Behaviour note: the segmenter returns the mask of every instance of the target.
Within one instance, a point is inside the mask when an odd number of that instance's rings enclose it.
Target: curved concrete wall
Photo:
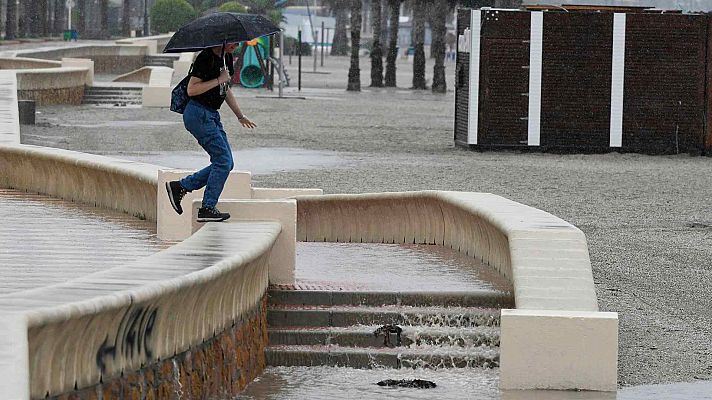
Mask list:
[[[0,186],[21,189],[46,194],[64,199],[96,205],[100,207],[126,212],[132,215],[154,221],[156,217],[157,175],[157,166],[64,150],[25,145],[0,145]]]
[[[60,60],[63,58],[86,58],[94,61],[95,72],[102,73],[120,74],[132,71],[144,66],[145,57],[148,53],[148,48],[144,45],[110,45],[106,46],[88,45],[84,46],[80,45],[79,46],[55,49],[31,50],[18,51],[16,55],[24,57],[52,60]]]
[[[425,191],[419,192],[348,195],[298,196],[298,241],[313,241],[440,244],[479,259],[498,270],[513,282],[517,309],[598,311],[597,302],[585,236],[579,229],[559,218],[540,210],[517,203],[492,194],[456,192]]]
[[[65,104],[81,104],[89,70],[85,68],[69,67],[59,67],[55,68],[25,69],[17,70],[18,98],[22,100],[35,100],[38,105]]]
[[[264,347],[267,343],[264,298],[267,289],[271,252],[282,229],[280,223],[252,221],[209,225],[173,247],[127,265],[92,274],[60,284],[0,296],[0,317],[11,324],[0,326],[0,374],[9,378],[0,384],[0,395],[11,398],[54,398],[61,395],[79,399],[95,398],[97,391],[106,399],[118,399],[130,391],[140,398],[167,396],[181,398],[181,391],[189,390],[199,398],[232,398],[264,368]],[[0,145],[0,186],[34,191],[123,211],[155,219],[157,166],[149,165],[63,150],[21,145]],[[206,373],[190,377],[191,372],[199,369]],[[152,383],[136,386],[131,383],[140,380]],[[225,359],[223,366],[214,365],[217,359]]]
[[[20,57],[0,57],[0,69],[23,69],[46,68],[54,68],[61,67],[61,62],[58,61],[42,60],[32,58]]]

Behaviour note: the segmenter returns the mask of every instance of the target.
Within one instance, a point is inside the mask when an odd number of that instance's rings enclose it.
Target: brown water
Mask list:
[[[297,284],[315,288],[339,288],[351,290],[382,291],[462,291],[485,290],[511,292],[511,283],[492,268],[471,257],[445,247],[436,245],[412,245],[390,244],[298,242],[297,247],[297,257],[296,276]]]
[[[63,282],[77,277],[123,264],[147,256],[171,245],[156,238],[154,222],[143,221],[125,214],[82,204],[56,199],[46,196],[12,190],[0,189],[0,214],[4,215],[0,239],[0,296],[20,291]]]

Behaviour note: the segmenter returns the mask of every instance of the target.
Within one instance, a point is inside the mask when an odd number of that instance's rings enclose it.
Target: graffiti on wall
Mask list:
[[[144,360],[153,358],[153,332],[158,311],[158,307],[137,306],[135,307],[130,307],[125,313],[114,335],[107,334],[107,335],[97,351],[96,356],[96,364],[103,374],[106,370],[106,366],[109,359],[114,360],[124,360],[128,361],[141,358],[140,359]]]

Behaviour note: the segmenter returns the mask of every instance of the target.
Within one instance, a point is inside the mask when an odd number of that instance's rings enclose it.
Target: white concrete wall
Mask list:
[[[263,200],[219,200],[218,208],[223,212],[227,212],[232,215],[228,222],[245,221],[278,221],[281,226],[281,231],[275,243],[269,262],[269,281],[273,284],[293,284],[295,280],[296,254],[296,227],[297,205],[296,201],[292,199],[277,199]],[[197,222],[198,209],[201,205],[201,200],[194,200],[192,206],[192,231],[196,232],[206,224]]]
[[[86,82],[85,81],[86,86],[92,86],[94,79],[94,61],[90,59],[74,58],[62,58],[61,63],[61,67],[72,67],[85,68],[87,69]]]
[[[618,318],[616,313],[598,312],[535,310],[502,310],[501,321],[500,358],[500,388],[505,389],[541,389],[611,391],[617,391],[618,328]]]
[[[187,238],[192,234],[191,207],[194,199],[201,200],[205,189],[197,190],[186,194],[182,202],[183,214],[179,216],[172,207],[165,186],[166,182],[178,180],[195,172],[191,170],[169,169],[160,169],[158,173],[157,188],[157,236],[164,240],[182,240]],[[243,171],[231,171],[225,184],[221,198],[226,199],[251,199],[251,173]]]
[[[20,144],[20,133],[18,103],[17,86],[16,75],[14,71],[0,71],[0,145],[5,144]]]
[[[480,260],[496,269],[513,282],[516,310],[503,310],[500,374],[503,389],[570,389],[615,390],[617,382],[617,313],[599,313],[585,235],[577,228],[565,221],[543,211],[490,194],[458,192],[425,191],[420,192],[311,196],[298,197],[298,240],[305,241],[411,243],[440,244]],[[596,360],[596,368],[587,368],[588,364],[574,365],[570,360]],[[560,332],[556,334],[543,326],[557,322]],[[581,326],[595,333],[580,338]],[[535,368],[534,360],[547,368]]]

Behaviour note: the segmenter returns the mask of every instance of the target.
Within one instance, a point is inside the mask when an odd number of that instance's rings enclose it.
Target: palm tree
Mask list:
[[[121,18],[122,22],[121,27],[122,35],[129,36],[131,28],[130,21],[131,8],[130,7],[130,0],[123,0],[122,5],[122,11]]]
[[[100,25],[99,34],[102,39],[110,39],[110,34],[108,24],[108,15],[109,11],[108,0],[100,0]]]
[[[424,49],[425,33],[425,25],[427,0],[413,0],[413,31],[414,39],[413,80],[413,89],[427,89],[425,77],[426,61]]]
[[[348,40],[346,30],[348,23],[348,14],[349,0],[328,0],[328,3],[336,19],[334,36],[332,42],[331,55],[342,56],[347,55],[349,50]]]
[[[390,9],[389,46],[386,62],[385,85],[387,87],[396,87],[396,65],[398,38],[400,7],[401,0],[388,0],[388,5]]]
[[[382,19],[381,14],[382,4],[381,0],[371,0],[371,20],[373,35],[373,43],[370,56],[371,58],[371,87],[383,87],[383,54],[381,42],[381,37]]]
[[[444,61],[445,55],[445,36],[447,31],[446,24],[449,13],[454,2],[447,0],[437,0],[433,2],[431,14],[432,18],[432,35],[431,54],[435,60],[435,64],[433,72],[432,91],[436,93],[445,93],[447,90]]]
[[[15,0],[8,0],[6,7],[6,20],[5,33],[6,31],[5,39],[10,40],[15,39],[17,34],[17,4]]]
[[[275,6],[274,0],[247,0],[240,3],[244,4],[248,8],[248,12],[254,14],[260,14],[265,16],[269,19],[274,23],[278,25],[283,22],[285,22],[285,18],[282,10],[282,6]]]
[[[351,0],[351,62],[348,75],[348,80],[347,91],[360,91],[360,77],[359,60],[360,40],[360,36],[362,21],[362,4],[361,0]]]

